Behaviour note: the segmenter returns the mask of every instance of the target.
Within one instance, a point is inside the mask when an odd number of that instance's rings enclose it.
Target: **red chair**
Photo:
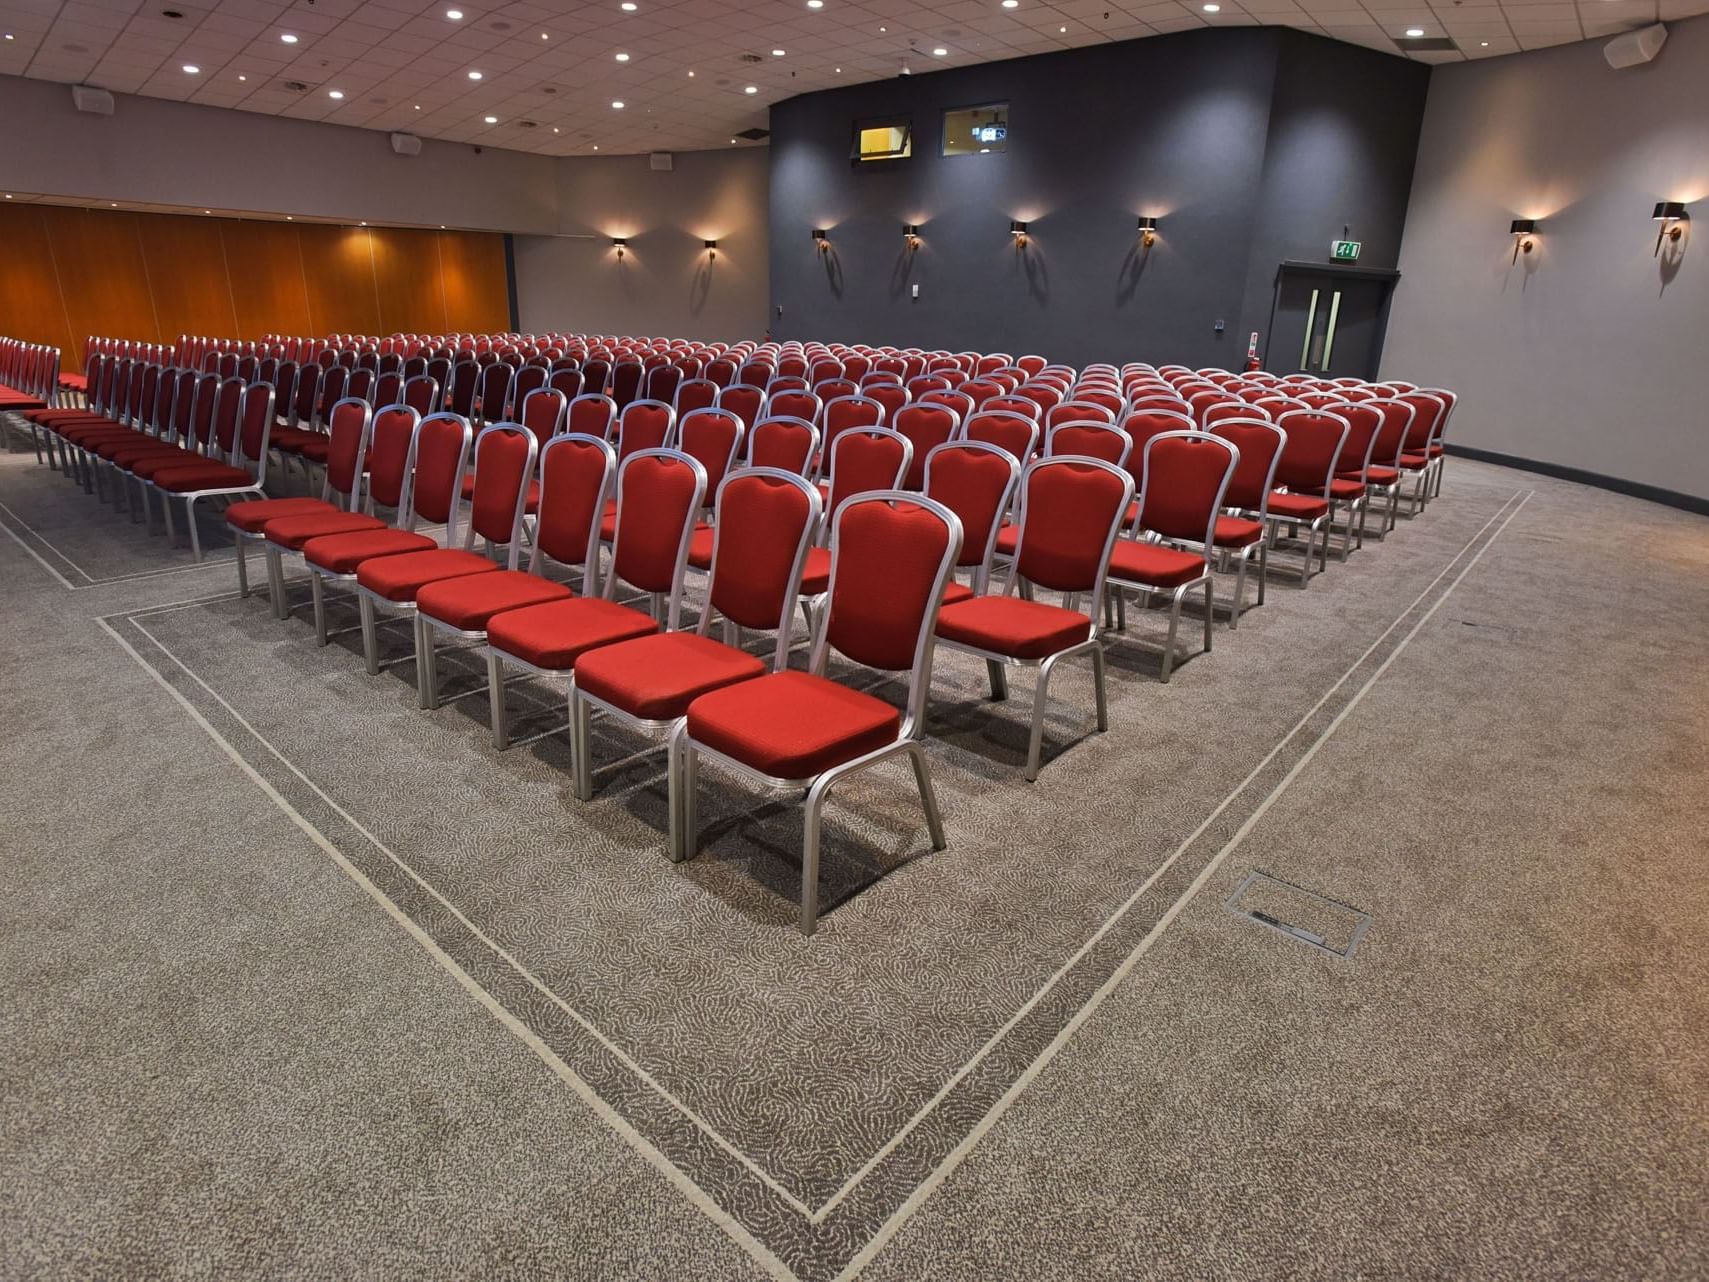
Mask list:
[[[1003,411],[981,411],[975,412],[965,420],[958,439],[981,441],[1008,450],[1024,468],[1037,450],[1039,432],[1038,424],[1025,416]]]
[[[768,395],[763,414],[764,418],[784,416],[804,419],[817,425],[822,422],[823,404],[817,396],[805,390],[786,389],[773,391]]]
[[[818,452],[820,438],[818,428],[806,419],[782,416],[764,418],[752,428],[748,438],[749,445],[748,466],[780,469],[805,476]]]
[[[941,643],[985,659],[995,699],[1007,698],[1006,667],[1038,667],[1025,776],[1029,783],[1037,779],[1042,749],[1044,711],[1051,672],[1062,660],[1088,653],[1092,659],[1098,730],[1108,728],[1103,655],[1093,612],[1101,601],[1112,547],[1132,497],[1132,478],[1118,466],[1089,458],[1059,457],[1036,460],[1027,466],[1021,477],[1021,515],[1016,549],[1001,595],[977,595],[942,608],[935,629]],[[1063,605],[1053,605],[1030,599],[1034,586],[1063,594]],[[1085,613],[1075,608],[1083,594],[1090,608]]]
[[[637,729],[676,731],[696,697],[765,674],[766,664],[739,647],[742,628],[776,632],[772,672],[784,671],[788,665],[791,619],[806,555],[821,513],[818,491],[796,473],[759,468],[733,474],[723,479],[715,499],[719,518],[713,541],[707,608],[701,612],[695,632],[658,632],[584,653],[575,661],[571,697],[571,720],[577,796],[584,801],[592,797],[589,715],[595,708]],[[670,807],[670,850],[673,861],[685,857],[676,797]],[[724,620],[722,643],[708,635],[715,615]]]
[[[861,395],[846,395],[825,401],[821,418],[824,454],[827,465],[835,449],[838,436],[843,432],[852,429],[883,426],[886,420],[886,408],[878,401]]]
[[[619,464],[632,454],[644,450],[669,448],[673,442],[676,417],[674,409],[665,402],[647,399],[632,401],[621,409],[617,421],[616,436]]]
[[[702,757],[782,790],[805,793],[800,931],[812,935],[818,916],[821,810],[830,791],[841,779],[905,753],[912,761],[933,849],[943,849],[944,838],[921,736],[929,690],[933,625],[946,581],[959,552],[961,531],[955,515],[934,502],[898,491],[880,491],[852,499],[832,518],[832,568],[828,605],[816,627],[807,671],[779,671],[700,696],[689,705],[685,721],[673,735],[671,761],[685,858],[698,852],[697,777]],[[851,662],[881,671],[909,673],[906,711],[825,677],[831,650]]]
[[[926,496],[953,511],[962,524],[963,538],[956,568],[971,570],[968,586],[952,578],[945,587],[944,605],[986,593],[999,530],[1012,501],[1022,470],[1010,453],[987,443],[951,440],[932,449],[925,459],[924,484]]]
[[[327,645],[324,593],[327,582],[355,582],[369,673],[378,673],[374,602],[379,598],[413,611],[414,590],[438,573],[471,572],[496,568],[490,559],[467,553],[423,563],[421,554],[441,552],[434,538],[417,532],[418,524],[445,525],[447,550],[456,540],[458,499],[469,460],[471,429],[458,415],[440,414],[421,420],[411,437],[405,471],[405,486],[397,507],[397,525],[316,535],[301,545],[302,557],[311,575],[317,643]],[[513,470],[498,450],[483,451],[498,469],[494,478],[482,480],[475,501],[477,511],[489,512],[495,482],[508,481]],[[532,438],[511,424],[489,439],[502,444],[509,439],[511,454],[521,453],[526,442],[532,460]],[[383,415],[376,418],[374,457],[379,460]],[[391,562],[408,554],[412,559],[378,573],[379,561]],[[373,489],[379,501],[392,507],[375,483]],[[487,516],[483,530],[498,524]],[[269,540],[281,523],[269,525]]]
[[[661,365],[649,371],[645,380],[645,395],[647,399],[673,404],[679,387],[684,380],[684,371],[676,365]]]
[[[1213,433],[1230,441],[1238,452],[1238,461],[1224,497],[1225,512],[1217,518],[1214,535],[1215,548],[1224,557],[1235,557],[1238,565],[1230,625],[1235,630],[1244,607],[1244,586],[1248,564],[1255,552],[1259,560],[1257,604],[1264,604],[1267,579],[1269,499],[1275,485],[1276,468],[1287,438],[1284,430],[1262,418],[1220,421]]]
[[[517,422],[535,436],[536,440],[543,443],[565,430],[568,402],[563,393],[548,387],[540,387],[528,393],[519,403]]]
[[[909,441],[912,447],[910,467],[900,487],[912,491],[920,491],[924,484],[926,458],[935,448],[953,439],[959,427],[959,419],[954,410],[945,405],[913,403],[904,405],[889,418],[893,429]]]
[[[1204,652],[1211,651],[1214,616],[1214,591],[1211,564],[1215,530],[1240,455],[1231,441],[1195,430],[1163,433],[1147,442],[1143,469],[1147,484],[1139,499],[1133,537],[1121,539],[1110,555],[1108,586],[1117,593],[1119,627],[1125,627],[1125,593],[1171,593],[1170,624],[1163,657],[1161,680],[1168,683],[1174,663],[1181,605],[1186,593],[1202,585],[1205,591]]]
[[[1443,450],[1438,439],[1447,415],[1447,400],[1436,392],[1417,390],[1400,394],[1397,398],[1414,408],[1414,416],[1408,428],[1405,446],[1399,458],[1400,470],[1416,479],[1409,505],[1409,516],[1415,514],[1429,503]]]
[[[252,384],[246,389],[234,378],[223,388],[216,416],[216,451],[224,459],[211,457],[155,470],[146,482],[161,494],[168,538],[172,530],[171,510],[174,499],[182,499],[194,559],[200,563],[202,554],[194,507],[198,500],[229,499],[250,493],[264,498],[268,443],[273,417],[273,389],[265,383]]]
[[[1046,433],[1059,424],[1070,422],[1105,422],[1113,424],[1117,422],[1121,410],[1125,405],[1116,397],[1117,405],[1113,409],[1100,402],[1079,399],[1065,400],[1046,410],[1041,422]]]
[[[1096,458],[1118,467],[1124,467],[1132,447],[1132,437],[1112,424],[1092,421],[1088,422],[1066,422],[1051,428],[1046,435],[1044,452],[1046,456],[1071,456]]]
[[[611,367],[609,391],[620,412],[626,409],[630,403],[638,398],[645,373],[644,366],[638,361],[629,360],[618,362]]]
[[[573,398],[569,402],[565,431],[592,436],[609,441],[612,437],[617,420],[617,406],[610,397],[598,392],[587,392]]]
[[[850,427],[828,445],[830,472],[828,477],[826,512],[832,519],[843,502],[864,491],[898,489],[907,474],[912,457],[912,446],[908,438],[893,430],[877,426]]]
[[[691,537],[705,496],[705,474],[699,463],[687,455],[671,449],[647,449],[631,455],[619,465],[615,536],[610,575],[601,576],[600,595],[550,601],[498,613],[488,621],[489,685],[494,743],[508,741],[501,664],[511,664],[543,677],[563,676],[573,683],[575,661],[588,650],[656,632],[663,612],[667,628],[675,629],[680,611],[682,586]],[[652,615],[615,602],[620,582],[652,597]]]
[[[680,419],[677,431],[677,444],[679,449],[697,460],[705,471],[707,493],[715,496],[739,453],[746,433],[742,420],[732,411],[714,408],[706,408],[691,411]]]
[[[714,407],[722,388],[710,379],[689,379],[682,382],[677,388],[673,404],[679,419],[694,410]]]
[[[597,592],[598,551],[597,528],[616,475],[615,451],[600,437],[565,432],[543,443],[538,456],[540,501],[528,571],[512,568],[429,583],[416,595],[417,615],[427,646],[432,647],[434,629],[465,641],[485,644],[490,620],[503,612],[573,597],[572,587],[546,577],[552,564],[577,571],[584,596]],[[494,748],[501,751],[508,747],[502,700],[503,673],[496,655],[488,650],[489,701],[498,701],[493,723]]]
[[[763,389],[753,385],[737,383],[721,389],[714,403],[717,408],[727,409],[737,414],[751,431],[764,415],[766,400],[766,395]]]
[[[1192,418],[1182,410],[1156,408],[1131,411],[1120,425],[1132,442],[1127,467],[1134,480],[1136,493],[1143,493],[1146,481],[1144,471],[1145,449],[1150,440],[1157,436],[1168,432],[1196,430]]]
[[[1295,531],[1303,523],[1308,529],[1300,580],[1302,590],[1310,581],[1314,546],[1319,531],[1323,532],[1319,569],[1327,568],[1328,534],[1326,526],[1332,521],[1334,498],[1331,490],[1336,468],[1350,428],[1343,418],[1323,411],[1298,410],[1282,414],[1277,421],[1287,437],[1278,465],[1276,480],[1278,488],[1269,499],[1271,539],[1283,524]]]
[[[1042,420],[1044,409],[1037,401],[1018,395],[991,396],[979,404],[978,413],[1005,412],[1028,418],[1036,423]]]
[[[1402,475],[1400,460],[1409,427],[1415,412],[1412,406],[1401,400],[1391,398],[1374,400],[1368,403],[1382,418],[1371,452],[1371,461],[1365,470],[1364,481],[1372,491],[1387,495],[1389,502],[1383,529],[1385,535],[1396,527],[1400,485]]]
[[[893,424],[895,415],[910,402],[911,396],[899,382],[874,382],[870,380],[891,377],[883,374],[872,374],[862,385],[860,394],[883,405],[885,413],[884,423]]]
[[[941,404],[955,411],[960,422],[964,424],[976,409],[973,399],[962,392],[952,389],[928,391],[917,396],[917,403],[928,404]]]
[[[1345,563],[1350,551],[1362,548],[1369,505],[1369,489],[1366,479],[1383,419],[1382,413],[1368,404],[1344,401],[1332,403],[1329,409],[1348,424],[1349,431],[1329,487],[1334,502],[1348,504],[1347,520],[1340,547],[1340,559]],[[1353,522],[1355,513],[1359,517],[1356,531]]]

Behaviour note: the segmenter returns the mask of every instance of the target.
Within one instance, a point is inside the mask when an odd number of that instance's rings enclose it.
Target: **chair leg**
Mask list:
[[[161,498],[164,532],[169,548],[176,545],[176,534],[172,512],[172,506],[170,496],[162,490]]]
[[[281,551],[269,542],[265,549],[267,561],[269,586],[273,611],[276,618],[282,621],[290,617],[286,600]]]
[[[1052,656],[1041,663],[1036,685],[1025,778],[1029,783],[1037,780],[1042,750],[1043,724],[1049,679],[1056,656]]]
[[[999,702],[1006,700],[1008,693],[1005,665],[995,659],[988,659],[986,663],[992,694],[992,700]]]
[[[310,578],[314,621],[317,644],[323,648],[329,643],[326,620],[324,588],[324,583],[321,575],[311,571]]]
[[[493,748],[498,751],[505,751],[509,745],[508,715],[505,700],[503,664],[496,653],[488,651],[487,660],[490,718]]]
[[[1243,549],[1240,555],[1236,571],[1235,591],[1230,624],[1231,631],[1237,630],[1239,618],[1242,612],[1244,603],[1244,586],[1250,555],[1250,549]]]
[[[196,520],[194,505],[195,499],[187,497],[185,501],[185,518],[188,529],[194,562],[200,563],[203,558],[199,538],[199,530]]]
[[[376,609],[374,602],[364,594],[358,592],[358,600],[366,670],[369,675],[378,675],[380,671],[377,644],[377,632]]]
[[[1108,719],[1105,662],[1105,656],[1101,645],[1095,645],[1091,651],[1093,671],[1097,728],[1101,733],[1108,730]]]
[[[245,540],[240,536],[234,539],[237,571],[240,593],[240,597],[247,599],[251,593],[250,585],[248,580],[245,547]]]
[[[1163,662],[1161,679],[1165,684],[1169,681],[1175,658],[1177,637],[1184,589],[1177,588],[1172,595],[1170,622]]]
[[[1264,604],[1267,581],[1267,560],[1269,548],[1267,541],[1260,541],[1259,553],[1258,590],[1256,604],[1260,605]]]
[[[799,929],[803,935],[811,936],[815,932],[818,913],[819,891],[818,881],[822,822],[821,815],[823,801],[830,782],[830,777],[821,776],[808,791],[804,805],[802,878]]]
[[[1114,591],[1116,605],[1116,631],[1125,631],[1127,626],[1125,605],[1126,601],[1126,593],[1118,589]]]
[[[435,662],[432,638],[427,635],[428,628],[418,612],[412,619],[414,636],[418,693],[418,706],[425,711],[436,707],[437,701]]]
[[[1212,650],[1214,615],[1213,606],[1213,582],[1208,576],[1205,585],[1204,651],[1208,653]]]
[[[681,862],[684,858],[685,843],[682,818],[683,767],[684,745],[686,737],[686,718],[679,720],[672,730],[667,741],[667,800],[668,822],[668,855],[673,862]]]
[[[592,799],[591,765],[590,754],[591,705],[579,695],[572,677],[570,685],[569,704],[572,745],[572,765],[575,793],[578,800],[585,802]]]
[[[1322,526],[1322,532],[1319,556],[1319,572],[1326,572],[1332,520],[1319,519]],[[1308,539],[1308,555],[1310,541]]]
[[[923,746],[919,740],[911,741],[908,751],[920,795],[933,850],[943,850],[946,844],[941,818]]]

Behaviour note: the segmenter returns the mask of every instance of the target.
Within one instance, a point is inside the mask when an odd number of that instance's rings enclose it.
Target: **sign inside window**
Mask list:
[[[1006,102],[945,111],[941,153],[946,156],[1001,153],[1007,151],[1008,107]]]

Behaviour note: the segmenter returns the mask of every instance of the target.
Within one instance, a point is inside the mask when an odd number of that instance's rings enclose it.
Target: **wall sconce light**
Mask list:
[[[623,258],[627,244],[626,238],[614,237],[611,242],[616,251],[617,256],[620,260]]]
[[[920,238],[917,225],[913,224],[904,224],[903,233],[909,248],[913,249],[918,247],[920,243]]]
[[[1141,243],[1146,248],[1150,248],[1155,242],[1157,234],[1157,221],[1156,217],[1140,216],[1137,221],[1137,228],[1141,235]]]
[[[1665,201],[1656,203],[1652,217],[1660,223],[1654,256],[1658,256],[1664,239],[1677,242],[1684,232],[1681,223],[1687,217],[1684,203],[1679,201]]]
[[[1017,246],[1024,246],[1028,239],[1028,225],[1025,221],[1011,220],[1010,225],[1010,231]]]
[[[1513,262],[1516,262],[1520,252],[1530,253],[1534,246],[1534,236],[1537,232],[1537,221],[1532,219],[1514,219],[1510,225],[1510,232],[1514,237],[1514,249]]]
[[[716,257],[717,243],[716,239],[708,239],[704,241],[704,247],[708,252],[709,256]]]
[[[817,249],[821,252],[828,252],[829,248],[828,235],[828,230],[821,228],[815,228],[812,233],[813,239]]]

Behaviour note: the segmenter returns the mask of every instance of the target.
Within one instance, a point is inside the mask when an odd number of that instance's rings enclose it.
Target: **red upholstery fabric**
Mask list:
[[[1012,557],[1019,542],[1020,532],[1020,527],[1012,523],[1005,522],[998,532],[995,549],[997,555]]]
[[[941,518],[916,505],[866,500],[849,504],[837,524],[838,576],[829,602],[828,637],[831,646],[855,661],[878,669],[896,670],[911,669],[922,627],[927,627],[940,602],[935,597],[935,577],[950,534]]]
[[[1106,541],[1125,504],[1124,482],[1120,474],[1086,464],[1066,460],[1040,466],[1027,477],[1022,536],[1018,548],[1018,569],[1024,577],[1041,586],[1060,591],[1084,591],[1093,587]]]
[[[794,585],[790,579],[796,553],[811,516],[810,499],[796,484],[768,477],[750,476],[734,478],[720,498],[718,556],[711,586],[711,604],[719,613],[746,628],[773,629],[794,602]]]
[[[1109,573],[1112,580],[1161,588],[1171,588],[1194,580],[1206,573],[1206,562],[1203,556],[1156,544],[1123,538],[1117,541],[1111,553]]]
[[[622,581],[648,592],[670,591],[685,523],[693,517],[695,477],[686,463],[665,456],[651,456],[628,463],[622,477],[620,528],[615,528],[614,572]]]
[[[631,608],[597,598],[575,598],[506,611],[491,618],[488,627],[489,644],[540,669],[569,670],[583,652],[658,631],[658,626],[649,616]]]
[[[522,571],[500,570],[494,573],[480,573],[435,581],[424,585],[417,594],[416,601],[420,611],[459,630],[471,632],[484,630],[492,618],[501,612],[568,598],[574,595],[568,586]]]
[[[526,473],[533,466],[530,455],[531,439],[527,434],[519,431],[502,431],[483,436],[478,452],[477,463],[479,482],[471,489],[471,525],[478,536],[505,545],[510,541],[518,494],[527,479]]]
[[[813,596],[820,595],[829,589],[831,562],[831,554],[828,548],[812,547],[807,550],[800,587],[800,595]]]
[[[165,469],[155,472],[152,478],[154,484],[161,489],[175,493],[189,493],[203,490],[253,488],[255,483],[252,475],[242,469],[219,464],[210,460],[206,463]]]
[[[95,445],[92,451],[99,457],[127,471],[142,460],[161,458],[175,458],[184,465],[213,461],[192,451],[149,438],[138,439],[135,435],[128,439],[114,437]]]
[[[1149,458],[1146,464],[1148,483],[1139,518],[1141,526],[1169,538],[1203,541],[1216,506],[1218,493],[1232,457],[1231,448],[1220,440],[1208,441],[1180,438],[1155,439],[1148,447]]]
[[[1214,542],[1217,547],[1241,548],[1255,543],[1262,537],[1264,527],[1260,521],[1225,515],[1218,515],[1214,531]]]
[[[158,475],[168,471],[181,471],[188,467],[203,468],[211,464],[218,466],[217,460],[180,451],[172,452],[157,452],[133,458],[123,465],[131,474],[145,480],[152,480]]]
[[[896,488],[904,477],[904,456],[907,452],[904,441],[892,435],[871,435],[848,428],[852,434],[839,437],[831,451],[831,486],[825,511],[832,513],[852,496],[863,492]]]
[[[236,503],[227,508],[224,515],[227,523],[237,529],[249,533],[260,533],[269,521],[290,517],[334,513],[338,510],[322,500],[308,498],[279,498],[254,500]]]
[[[714,550],[715,532],[711,525],[701,522],[692,534],[688,561],[690,566],[703,570],[710,570]]]
[[[976,595],[970,587],[952,579],[946,583],[945,589],[942,600],[944,606],[971,599]]]
[[[323,513],[311,513],[298,516],[284,516],[267,522],[263,529],[268,541],[286,549],[299,550],[311,539],[350,532],[386,529],[385,523],[375,518],[357,513],[331,511]]]
[[[1273,460],[1281,447],[1282,437],[1275,427],[1263,424],[1235,422],[1217,424],[1215,434],[1233,443],[1239,454],[1234,473],[1230,478],[1224,498],[1224,505],[1256,511],[1262,506]]]
[[[1040,659],[1088,640],[1092,620],[1084,614],[1053,605],[1012,596],[975,596],[954,604],[945,604],[939,613],[936,629],[939,638],[1020,659]]]
[[[957,563],[962,566],[978,565],[982,561],[992,525],[1001,515],[1000,507],[1008,488],[1012,467],[1008,460],[988,451],[964,448],[956,448],[942,452],[933,462],[926,495],[948,507],[962,520],[963,544]]]
[[[1329,505],[1325,500],[1308,495],[1276,492],[1270,496],[1268,508],[1271,515],[1301,520],[1311,521],[1327,514]]]
[[[575,663],[576,684],[586,692],[645,720],[669,720],[685,715],[690,704],[701,695],[740,682],[764,676],[767,666],[753,655],[691,632],[659,633],[585,652]]]
[[[1410,471],[1420,470],[1426,466],[1429,460],[1426,453],[1414,453],[1408,452],[1400,455],[1399,462],[1402,469]]]
[[[411,502],[415,512],[430,523],[439,524],[447,521],[457,498],[458,474],[466,457],[465,444],[468,429],[455,419],[437,419],[422,424],[418,437],[414,475],[411,485]]]
[[[1342,501],[1357,499],[1365,494],[1365,485],[1358,480],[1343,478],[1334,478],[1330,483],[1329,492],[1334,499]]]
[[[886,702],[820,677],[795,670],[761,676],[696,698],[687,711],[689,734],[696,740],[769,776],[784,779],[805,779],[894,742],[902,724],[900,712]]]
[[[431,539],[402,531],[388,530],[337,536],[305,546],[304,557],[336,573],[356,573],[358,585],[395,602],[413,601],[421,587],[441,579],[496,572],[500,567],[489,558],[467,551],[438,548]]]

